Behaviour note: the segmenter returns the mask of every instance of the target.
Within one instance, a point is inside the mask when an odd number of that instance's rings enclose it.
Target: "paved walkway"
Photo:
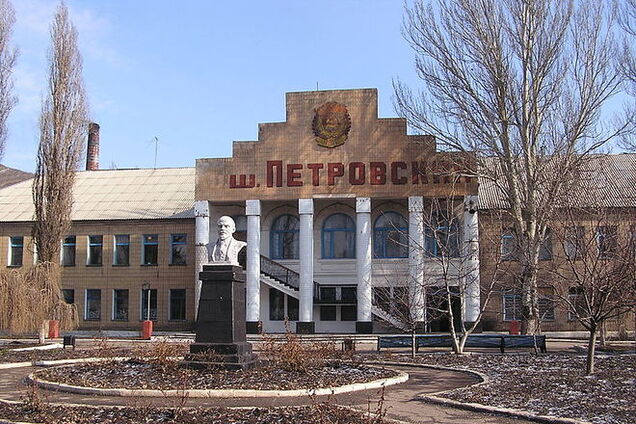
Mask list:
[[[423,402],[416,397],[420,394],[437,392],[476,383],[476,378],[468,374],[454,371],[402,366],[392,367],[409,373],[410,377],[406,383],[388,387],[384,392],[383,407],[387,409],[387,417],[412,423],[459,424],[473,424],[477,423],[492,424],[523,424],[532,422],[507,417],[484,414],[433,405]],[[353,407],[366,411],[375,411],[382,395],[378,390],[370,390],[335,396],[330,399],[322,396],[313,401],[308,397],[282,398],[219,399],[197,398],[188,399],[187,406],[227,407],[232,406],[257,406],[266,407],[290,405],[303,405],[325,401]],[[101,396],[91,396],[42,390],[42,394],[52,403],[68,403],[86,405],[146,405],[150,403],[160,406],[169,406],[178,404],[179,398],[132,398]],[[22,382],[25,376],[38,369],[37,367],[18,368],[2,370],[0,380],[0,399],[11,400],[19,400],[26,387]]]

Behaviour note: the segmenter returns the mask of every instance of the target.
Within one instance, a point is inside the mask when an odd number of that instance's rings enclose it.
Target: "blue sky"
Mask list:
[[[403,6],[402,0],[241,0],[227,1],[207,0],[66,0],[77,28],[84,61],[84,76],[93,120],[101,125],[101,167],[152,167],[154,163],[153,137],[159,138],[158,167],[193,166],[196,158],[230,156],[232,140],[256,140],[258,123],[282,121],[285,117],[284,93],[290,91],[326,89],[375,87],[379,89],[380,116],[395,116],[392,104],[392,79],[399,76],[408,83],[416,81],[412,53],[400,34]],[[21,51],[16,71],[16,90],[20,100],[10,119],[10,132],[3,164],[29,171],[33,170],[38,138],[37,125],[41,98],[46,82],[46,56],[49,43],[48,30],[57,2],[52,0],[13,0],[17,18],[14,41]]]

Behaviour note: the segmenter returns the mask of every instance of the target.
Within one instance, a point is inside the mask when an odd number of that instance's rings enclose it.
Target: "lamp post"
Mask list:
[[[142,285],[142,293],[146,293],[147,298],[147,302],[146,307],[147,305],[146,320],[142,324],[142,339],[151,339],[153,328],[153,324],[150,318],[150,305],[151,307],[150,297],[151,293],[150,288],[150,283],[144,281]]]
[[[142,283],[142,288],[145,292],[147,297],[147,306],[146,321],[150,321],[150,307],[151,303],[150,298],[151,293],[150,290],[150,285],[151,284],[146,281],[144,281],[143,285]]]

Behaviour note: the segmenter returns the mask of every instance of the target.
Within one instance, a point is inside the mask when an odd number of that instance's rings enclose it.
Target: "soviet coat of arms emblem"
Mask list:
[[[351,126],[351,119],[346,107],[336,102],[328,102],[315,109],[315,115],[312,124],[312,128],[318,145],[330,148],[336,147],[342,145],[347,139]]]

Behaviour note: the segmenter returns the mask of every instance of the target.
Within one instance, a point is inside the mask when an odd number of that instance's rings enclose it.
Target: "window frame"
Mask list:
[[[103,265],[103,241],[104,235],[87,235],[87,253],[86,266],[97,267]],[[92,263],[93,260],[92,247],[99,247],[99,263]],[[95,243],[91,242],[91,237],[98,237],[100,241],[99,243]]]
[[[321,259],[356,259],[356,221],[347,214],[342,212],[337,212],[328,216],[323,222],[321,233]],[[350,234],[349,233],[353,234],[351,246],[347,246],[347,251],[344,257],[335,257],[335,248],[334,244],[335,234],[339,232]],[[353,223],[352,228],[345,227],[325,228],[329,221],[329,220],[340,215],[347,217],[346,222]],[[329,246],[327,246],[327,234],[330,234],[329,241]]]
[[[186,321],[187,317],[187,293],[186,289],[180,288],[173,288],[169,290],[169,297],[168,304],[169,308],[168,317],[169,321]],[[183,301],[182,309],[183,313],[183,318],[174,318],[175,309],[173,307],[173,301]],[[184,296],[180,297],[176,297],[173,295],[177,292],[182,292]]]
[[[187,266],[187,233],[175,233],[170,235],[170,257],[169,264],[175,266]],[[175,248],[178,247],[183,250],[182,258],[183,258],[182,262],[175,261]],[[183,242],[176,242],[174,237],[183,237]]]
[[[24,266],[24,236],[9,236],[9,245],[7,262],[7,266],[16,268]],[[14,243],[14,240],[18,240],[16,239],[20,239],[20,243]],[[20,253],[19,256],[15,253],[17,249]],[[19,258],[19,262],[14,260]]]
[[[76,266],[77,244],[77,235],[67,235],[62,241],[62,245],[60,261],[63,267],[72,267]],[[72,263],[65,263],[67,258],[67,253],[66,255],[67,250],[72,250]],[[72,238],[72,243],[68,240]]]
[[[101,289],[91,289],[87,288],[84,292],[85,297],[84,308],[84,321],[101,321],[102,303]],[[97,299],[98,313],[97,317],[91,318],[89,315],[89,299],[89,292],[97,293],[98,295]],[[92,301],[96,301],[93,298]]]
[[[517,261],[519,255],[518,250],[517,238],[514,229],[508,228],[502,231],[500,239],[500,255],[502,261]]]
[[[270,258],[276,260],[295,260],[299,259],[299,251],[300,239],[299,235],[300,225],[300,220],[297,216],[290,214],[281,214],[274,220],[270,229]],[[276,229],[276,225],[283,219],[288,219],[287,223],[291,219],[295,220],[296,224],[296,228],[287,230],[283,229]],[[292,249],[288,249],[293,251],[291,257],[285,257],[286,250],[285,247],[285,235],[289,234],[292,234]]]
[[[539,258],[538,256],[539,261],[551,261],[553,258],[553,251],[552,232],[550,228],[546,228],[544,236],[539,249]]]
[[[113,261],[112,266],[130,266],[130,251],[131,239],[130,234],[115,234],[113,237]],[[118,263],[118,255],[119,251],[124,245],[128,248],[126,256],[126,263]],[[127,237],[127,242],[122,242],[118,241],[118,237]]]
[[[145,293],[149,292],[150,298],[150,321],[157,322],[158,320],[158,308],[159,304],[158,299],[158,290],[155,288],[142,289],[140,295],[140,305],[139,312],[140,321],[146,321],[147,314],[144,313],[148,303]],[[153,306],[153,297],[154,299],[154,309]],[[154,310],[154,317],[153,314],[153,308]]]
[[[523,307],[522,303],[521,294],[511,291],[507,291],[502,293],[502,321],[507,322],[517,321],[521,321],[523,316]],[[511,299],[513,302],[514,317],[508,317],[506,310],[507,299]]]
[[[425,226],[424,233],[424,243],[425,251],[427,256],[437,258],[444,257],[444,252],[446,252],[446,257],[451,258],[459,258],[461,254],[460,249],[460,230],[457,222],[458,218],[454,216],[451,212],[440,212],[433,217],[431,225]],[[442,237],[436,236],[436,234],[443,234],[445,242],[443,246],[441,245]]]
[[[379,215],[374,222],[373,235],[373,252],[375,258],[384,259],[408,258],[409,254],[408,237],[408,221],[399,213],[395,211],[386,211]],[[388,219],[391,224],[395,223],[388,217],[395,216],[397,220],[404,222],[405,226],[399,227],[394,225],[381,227],[378,226],[378,222],[382,219]],[[387,244],[391,243],[396,244],[403,252],[397,256],[387,255]],[[402,235],[406,235],[406,244],[402,245],[397,241],[390,238],[388,233],[396,231]]]
[[[605,260],[610,259],[616,255],[618,250],[618,225],[612,224],[608,225],[597,226],[595,235],[596,239],[597,252],[599,259]]]
[[[130,293],[129,289],[112,289],[112,310],[111,319],[112,321],[125,322],[129,321],[130,315]],[[126,292],[125,301],[125,305],[126,309],[125,318],[117,318],[117,306],[119,306],[117,300],[118,300],[117,293],[120,292]]]
[[[158,266],[159,252],[159,234],[154,233],[154,234],[142,234],[141,259],[141,266]],[[147,256],[150,256],[146,249],[150,249],[154,247],[156,250],[155,255],[154,262],[147,261]],[[149,241],[148,238],[154,237],[157,241]]]
[[[563,248],[566,259],[572,261],[577,261],[582,259],[585,254],[585,227],[581,225],[576,225],[572,226],[569,226],[564,229],[565,235]]]

